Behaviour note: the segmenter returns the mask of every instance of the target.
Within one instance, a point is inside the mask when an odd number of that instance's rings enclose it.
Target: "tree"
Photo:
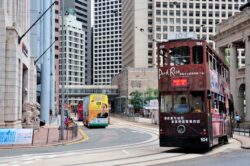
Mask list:
[[[131,99],[131,104],[134,106],[135,112],[139,112],[140,110],[141,108],[142,110],[143,104],[143,98],[142,93],[136,90],[136,91],[130,93]]]
[[[158,89],[148,88],[147,87],[146,94],[146,102],[149,102],[151,100],[159,98],[158,97]]]

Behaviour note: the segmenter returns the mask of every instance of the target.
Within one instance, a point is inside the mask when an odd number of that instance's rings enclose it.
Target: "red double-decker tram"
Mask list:
[[[165,147],[182,147],[186,148],[190,147],[195,148],[209,148],[221,142],[228,142],[228,137],[232,135],[232,119],[233,109],[228,109],[231,105],[229,87],[229,70],[225,63],[208,44],[205,40],[185,39],[179,40],[158,43],[158,67],[159,89],[159,132],[160,146]]]

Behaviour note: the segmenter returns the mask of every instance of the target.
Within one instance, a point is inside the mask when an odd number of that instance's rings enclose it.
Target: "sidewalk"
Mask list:
[[[250,149],[250,137],[249,133],[250,135],[249,129],[235,128],[234,131],[233,138],[239,141],[240,143],[241,141],[241,148],[246,149]]]
[[[33,138],[32,140],[32,144],[14,145],[2,145],[1,144],[0,149],[7,149],[26,148],[32,148],[39,147],[54,146],[61,145],[76,142],[82,140],[84,137],[80,128],[76,127],[69,129],[64,129],[64,140],[61,140],[61,134],[60,129],[61,121],[60,116],[58,116],[50,119],[50,122],[44,126],[40,127],[40,129],[38,130],[34,130]]]

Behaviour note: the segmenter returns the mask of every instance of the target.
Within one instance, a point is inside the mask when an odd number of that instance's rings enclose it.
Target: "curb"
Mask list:
[[[86,132],[85,132],[80,128],[78,128],[78,132],[82,135],[82,139],[74,141],[69,142],[66,144],[65,145],[77,144],[83,142],[87,141],[89,138],[89,137]]]
[[[238,138],[237,139],[237,135],[236,138],[234,135],[233,138],[234,139],[240,142],[241,144],[241,148],[244,149],[250,149],[250,146],[246,146],[244,141],[242,139]],[[241,137],[241,136],[240,135],[240,137]]]
[[[57,146],[64,145],[76,144],[82,142],[83,142],[89,139],[88,135],[80,128],[78,128],[78,132],[83,136],[79,139],[68,141],[63,142],[59,143],[50,144],[40,145],[30,145],[24,146],[26,145],[22,146],[12,146],[0,147],[0,150],[15,149],[21,149],[30,148],[45,147]]]

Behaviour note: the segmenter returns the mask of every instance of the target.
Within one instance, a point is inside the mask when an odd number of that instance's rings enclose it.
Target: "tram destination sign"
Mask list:
[[[188,39],[197,39],[197,34],[194,32],[178,32],[176,33],[169,33],[168,38],[169,41],[173,40]]]

